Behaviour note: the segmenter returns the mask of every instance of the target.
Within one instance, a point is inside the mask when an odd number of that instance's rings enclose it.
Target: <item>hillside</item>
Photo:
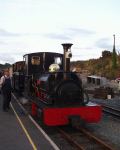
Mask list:
[[[103,51],[102,53],[102,57],[101,57],[97,59],[92,59],[85,61],[81,61],[71,62],[71,68],[76,68],[76,71],[79,72],[83,73],[86,72],[89,74],[87,75],[95,75],[104,76],[110,79],[113,79],[117,77],[120,77],[120,56],[117,55],[117,66],[114,70],[112,67],[112,53],[108,51]]]
[[[76,68],[76,71],[82,73],[84,73],[88,75],[95,75],[107,77],[109,79],[113,79],[119,77],[120,77],[120,55],[117,55],[117,67],[114,69],[113,70],[112,63],[112,52],[106,50],[102,52],[102,56],[100,58],[96,59],[92,59],[84,61],[77,61],[71,62],[71,69]],[[0,64],[0,70],[4,70],[3,69],[11,67],[11,64],[6,63],[4,64]]]

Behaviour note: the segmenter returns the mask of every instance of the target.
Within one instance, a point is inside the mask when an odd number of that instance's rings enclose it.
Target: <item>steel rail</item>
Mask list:
[[[106,105],[102,105],[103,107],[103,111],[110,114],[120,118],[120,110],[117,109]]]
[[[81,133],[88,139],[91,141],[89,142],[94,142],[98,146],[103,149],[108,150],[114,150],[111,145],[109,145],[102,140],[98,138],[94,135],[88,131],[81,127],[75,127],[75,129],[76,129]],[[59,131],[66,140],[71,143],[71,145],[75,146],[77,149],[82,150],[86,150],[86,146],[88,145],[85,146],[75,141],[75,139],[73,139],[71,135],[62,129],[58,128]]]
[[[101,146],[107,150],[113,150],[115,149],[110,146],[112,145],[109,145],[99,138],[94,135],[92,135],[94,134],[90,132],[81,127],[76,127],[77,129],[78,130],[85,134],[85,135],[91,139],[92,139],[97,143],[101,145]]]
[[[69,134],[62,130],[63,129],[58,128],[59,131],[66,140],[67,138],[67,142],[68,141],[74,146],[80,150],[84,150],[86,149],[77,142],[75,141],[74,140]]]

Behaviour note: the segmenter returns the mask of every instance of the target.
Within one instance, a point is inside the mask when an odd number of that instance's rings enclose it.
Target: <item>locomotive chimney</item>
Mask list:
[[[71,48],[71,46],[74,44],[69,43],[66,43],[62,44],[64,51],[64,57],[63,60],[64,58],[63,62],[65,64],[63,66],[64,72],[69,72],[70,70],[70,58],[72,57]]]

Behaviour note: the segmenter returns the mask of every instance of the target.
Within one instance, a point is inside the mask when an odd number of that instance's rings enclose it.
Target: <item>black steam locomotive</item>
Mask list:
[[[70,58],[72,57],[71,48],[72,44],[63,44],[64,54],[57,53],[43,52],[27,54],[23,56],[24,60],[25,61],[17,62],[13,65],[13,83],[14,89],[18,92],[23,94],[26,98],[30,99],[32,103],[31,108],[31,114],[34,116],[39,116],[46,125],[52,126],[59,125],[63,125],[67,124],[71,121],[75,120],[75,118],[77,118],[77,122],[81,120],[83,120],[86,122],[97,122],[100,120],[101,116],[101,107],[97,105],[89,103],[88,102],[88,98],[87,101],[84,97],[85,94],[82,87],[82,83],[81,79],[77,76],[77,73],[73,72],[70,71]]]

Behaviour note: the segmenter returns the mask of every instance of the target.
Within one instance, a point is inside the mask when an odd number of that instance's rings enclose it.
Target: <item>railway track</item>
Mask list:
[[[103,110],[104,112],[109,114],[118,118],[120,118],[120,110],[117,109],[109,106],[103,105],[101,106],[103,106]]]
[[[67,132],[64,130],[60,128],[57,128],[61,134],[65,139],[66,140],[73,146],[73,148],[81,150],[90,150],[88,149],[93,150],[116,150],[110,146],[103,141],[98,138],[91,133],[82,128],[78,127],[77,127],[74,129],[78,131],[76,132],[71,134],[71,133],[68,132],[70,131]],[[18,102],[17,98],[13,95],[14,99],[16,99],[17,103]],[[26,111],[26,110],[27,109],[23,110]]]
[[[102,106],[103,107],[103,111],[106,113],[118,118],[120,118],[120,110],[115,108],[111,106],[106,105],[102,103],[99,103],[95,101],[95,103],[96,103]]]
[[[90,132],[85,129],[84,129],[80,127],[79,127],[74,128],[78,131],[73,133],[68,133],[70,132],[63,130],[65,129],[58,128],[58,129],[61,134],[75,149],[82,150],[115,150],[115,149],[111,147],[112,146],[108,144],[103,141],[97,137],[95,136]]]

